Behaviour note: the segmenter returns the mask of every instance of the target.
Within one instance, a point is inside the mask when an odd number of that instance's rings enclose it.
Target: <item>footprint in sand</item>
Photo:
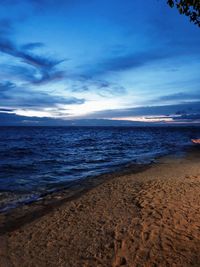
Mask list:
[[[188,175],[184,177],[187,179],[196,179],[200,178],[200,176],[196,175],[190,176]]]

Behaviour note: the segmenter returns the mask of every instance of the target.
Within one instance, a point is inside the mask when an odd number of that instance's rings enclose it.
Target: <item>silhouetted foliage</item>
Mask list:
[[[190,18],[190,21],[194,22],[194,24],[198,25],[200,28],[200,0],[169,0],[167,1],[170,7],[174,7],[174,6],[178,8],[180,14],[184,14]]]

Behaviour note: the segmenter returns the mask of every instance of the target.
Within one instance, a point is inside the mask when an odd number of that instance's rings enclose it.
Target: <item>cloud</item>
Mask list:
[[[64,76],[64,72],[59,70],[57,70],[57,65],[58,65],[64,61],[65,60],[61,60],[49,57],[45,57],[32,53],[31,50],[37,47],[40,47],[44,44],[40,43],[30,43],[26,44],[21,47],[19,47],[12,41],[8,38],[2,37],[0,37],[0,52],[14,57],[18,59],[22,62],[27,64],[27,66],[32,67],[34,67],[37,72],[37,73],[32,71],[26,70],[28,71],[24,72],[28,74],[26,78],[31,83],[36,84],[40,84],[47,83],[54,80],[62,79]]]
[[[1,108],[0,107],[0,112],[7,112],[5,113],[10,112],[14,112],[15,110],[15,109]]]
[[[181,125],[179,124],[185,125],[189,124],[200,125],[200,113],[198,118],[187,119],[179,118],[172,120],[166,120],[166,117],[157,117],[153,118],[153,117],[146,118],[146,121],[126,121],[120,120],[98,119],[87,119],[69,120],[59,118],[39,117],[34,117],[36,116],[31,117],[19,115],[17,115],[14,113],[0,113],[0,126],[13,126],[18,125],[25,126],[130,126],[153,126],[151,125],[157,126],[174,125]]]
[[[200,112],[198,113],[190,114],[186,114],[182,115],[179,117],[175,117],[174,120],[190,121],[195,121],[199,120],[200,123]]]
[[[182,92],[178,93],[167,95],[162,96],[157,99],[159,101],[167,101],[165,102],[172,101],[176,101],[176,103],[178,99],[178,101],[187,100],[193,100],[195,101],[200,100],[200,92]]]
[[[124,87],[117,84],[113,82],[109,82],[104,80],[94,80],[93,82],[102,93],[105,92],[111,92],[113,94],[121,94],[125,93],[126,89]]]
[[[120,71],[129,69],[136,68],[146,65],[154,61],[162,59],[166,56],[157,52],[144,52],[142,53],[132,53],[119,56],[116,56],[112,58],[105,60],[106,61],[100,64],[101,66],[102,64],[103,69],[107,71]]]
[[[53,95],[46,93],[42,92],[32,91],[30,89],[26,89],[18,86],[13,83],[6,81],[8,82],[0,83],[0,93],[1,105],[4,109],[4,107],[13,109],[20,108],[33,108],[50,107],[60,105],[69,105],[76,104],[80,105],[84,103],[85,99],[81,98],[69,97],[62,97],[57,95]]]
[[[32,117],[17,115],[16,114],[0,113],[0,125],[3,126],[149,126],[149,123],[140,122],[122,121],[114,120],[94,119],[86,120],[88,119],[78,120],[70,120],[54,118],[44,117],[43,118],[37,117]],[[154,123],[154,125],[160,125],[155,123]]]
[[[36,78],[38,73],[36,69],[30,66],[19,65],[1,64],[0,67],[1,69],[0,78],[3,79],[18,80],[32,83],[34,84],[35,80],[36,82],[38,78]]]
[[[15,57],[20,59],[24,62],[33,66],[37,68],[44,68],[48,70],[52,69],[53,68],[57,65],[64,61],[62,60],[60,60],[42,57],[42,56],[35,55],[31,53],[27,50],[25,49],[24,51],[17,47],[11,40],[3,38],[1,38],[0,41],[0,51],[7,54]]]
[[[132,69],[136,69],[145,66],[150,65],[155,62],[172,56],[169,53],[165,52],[156,51],[152,50],[153,51],[133,52],[127,53],[119,55],[117,54],[110,57],[108,57],[97,63],[92,65],[92,64],[88,66],[87,65],[80,67],[84,69],[82,74],[89,78],[99,76],[107,73],[114,72],[119,72],[128,70]]]
[[[40,126],[38,125],[51,126],[62,125],[62,126],[66,125],[66,124],[65,120],[59,119],[50,118],[46,117],[42,118],[36,117],[20,116],[20,115],[5,113],[1,113],[0,111],[0,124],[1,126],[14,125],[33,125]]]
[[[88,119],[109,120],[130,121],[136,123],[151,123],[156,124],[154,123],[163,124],[185,124],[183,123],[189,124],[193,123],[196,124],[200,124],[200,100],[195,102],[188,102],[181,104],[174,105],[152,106],[145,106],[134,108],[122,109],[106,110],[102,111],[94,112],[85,116],[76,117],[76,119]]]
[[[116,83],[105,80],[97,79],[90,79],[86,77],[82,77],[81,80],[79,77],[76,81],[72,81],[72,82],[70,86],[70,90],[73,92],[82,92],[93,91],[98,95],[105,97],[109,96],[125,94],[126,92],[126,88]]]
[[[4,92],[5,90],[5,92],[10,91],[16,88],[16,85],[13,83],[9,81],[4,82],[0,83],[0,93]]]
[[[143,116],[156,116],[160,115],[169,116],[180,115],[189,114],[200,113],[200,101],[195,101],[197,102],[188,102],[181,104],[168,105],[156,106],[144,106],[133,108],[120,109],[108,110],[94,112],[86,116],[83,117],[85,118],[92,119],[96,118],[100,119],[119,118],[123,118]]]
[[[33,43],[28,43],[22,46],[21,49],[24,50],[32,50],[38,48],[44,47],[44,44],[40,42],[37,42]]]

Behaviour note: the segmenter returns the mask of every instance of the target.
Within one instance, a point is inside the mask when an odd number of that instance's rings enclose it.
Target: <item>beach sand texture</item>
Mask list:
[[[187,158],[181,159],[167,158],[161,159],[159,164],[155,164],[147,170],[136,174],[129,174],[111,179],[92,189],[80,197],[71,201],[66,202],[38,219],[12,230],[1,236],[1,248],[0,267],[11,266],[21,267],[26,266],[36,267],[49,266],[89,267],[103,266],[107,267],[128,266],[138,267],[143,266],[181,266],[200,266],[200,158],[190,154]]]

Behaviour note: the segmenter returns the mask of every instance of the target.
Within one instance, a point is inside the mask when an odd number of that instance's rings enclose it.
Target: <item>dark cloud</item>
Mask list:
[[[62,126],[66,125],[66,124],[65,120],[59,119],[50,118],[44,117],[42,118],[36,117],[20,116],[13,113],[14,114],[4,113],[0,113],[0,125],[3,126],[25,126],[25,125],[32,126],[30,125],[37,126],[43,125],[46,126],[51,126],[62,125]]]
[[[26,63],[38,68],[44,68],[48,70],[52,69],[53,68],[57,65],[64,61],[55,59],[47,58],[41,56],[35,55],[31,53],[27,50],[24,50],[24,51],[18,48],[11,40],[3,38],[1,38],[0,41],[0,51],[7,54],[18,58],[25,62],[27,62]]]
[[[0,75],[3,78],[7,77],[11,79],[16,79],[18,80],[27,82],[33,85],[40,85],[54,81],[63,79],[65,77],[65,73],[62,71],[55,71],[47,72],[49,71],[44,72],[41,74],[37,69],[32,66],[26,65],[15,65],[1,64],[0,67],[2,70]]]
[[[145,126],[149,125],[149,123],[137,122],[110,120],[98,119],[92,119],[86,120],[88,119],[78,120],[70,120],[53,118],[45,117],[42,118],[36,117],[20,116],[20,115],[4,113],[0,113],[0,126],[74,126],[93,126],[91,127],[98,126]]]
[[[175,101],[180,100],[178,101],[187,100],[196,100],[194,101],[200,100],[200,92],[182,92],[178,93],[162,96],[159,98],[157,99],[160,101]]]
[[[0,126],[117,126],[121,127],[128,126],[126,127],[137,126],[165,126],[166,124],[164,121],[157,122],[151,123],[153,122],[148,122],[128,121],[124,121],[104,119],[86,119],[68,120],[65,118],[62,119],[45,117],[42,118],[38,117],[32,117],[17,115],[14,113],[0,113]],[[198,119],[176,119],[173,121],[169,123],[167,123],[167,125],[173,125],[175,124],[180,125],[180,123],[183,125],[188,125],[186,124],[192,123],[195,125],[200,125],[200,117],[199,115]],[[164,116],[163,119],[165,119]]]
[[[1,72],[1,78],[3,79],[7,78],[12,80],[16,80],[24,81],[28,82],[33,83],[38,80],[37,73],[38,75],[37,69],[36,69],[31,66],[24,65],[26,66],[21,65],[17,65],[1,64],[0,67],[2,71]]]
[[[13,83],[9,81],[4,82],[0,83],[0,94],[3,92],[7,92],[12,90],[16,88],[16,85]]]
[[[27,69],[26,73],[28,74],[27,79],[30,82],[34,84],[40,84],[49,82],[54,80],[61,79],[65,76],[63,71],[58,71],[56,67],[62,62],[65,60],[60,60],[53,58],[40,56],[35,54],[30,51],[30,49],[31,45],[33,49],[34,46],[43,45],[41,43],[27,44],[23,46],[23,50],[20,48],[13,42],[9,39],[0,37],[0,52],[10,55],[20,60],[30,66],[34,67],[39,73],[39,78],[38,75],[33,75],[33,71],[31,71],[31,74]],[[27,46],[29,47],[25,49],[26,45]]]
[[[12,36],[14,31],[15,20],[4,18],[6,19],[0,19],[0,52],[6,54],[15,58],[21,61],[21,64],[13,65],[9,64],[10,60],[2,69],[3,71],[8,70],[8,73],[12,74],[12,76],[17,76],[22,79],[30,83],[38,85],[51,82],[55,80],[59,80],[65,77],[64,71],[58,69],[58,65],[64,61],[63,59],[59,59],[46,56],[39,55],[33,52],[35,48],[38,49],[45,46],[42,42],[37,42],[27,43],[20,46],[16,44],[13,40]],[[17,1],[3,1],[6,3],[10,4],[19,3]],[[31,0],[26,2],[32,2]]]
[[[29,80],[32,84],[39,85],[47,83],[65,78],[65,72],[63,71],[58,71],[52,70],[54,71],[50,70],[52,71],[43,70],[41,74],[41,77],[40,78],[34,77],[30,78]]]
[[[82,104],[86,101],[82,98],[68,97],[63,97],[55,95],[53,95],[43,92],[31,91],[29,88],[28,90],[24,88],[17,86],[13,83],[9,82],[5,82],[0,84],[0,92],[1,106],[5,107],[14,108],[33,108],[50,107],[55,106],[61,104],[67,105],[76,104]]]
[[[97,94],[99,94],[99,95],[104,97],[118,95],[122,95],[126,93],[126,91],[125,87],[119,85],[115,83],[113,83],[97,81]]]
[[[102,67],[107,71],[120,71],[129,69],[136,68],[140,67],[157,60],[162,58],[165,57],[157,52],[154,53],[150,52],[151,53],[143,52],[145,53],[132,54],[122,55],[117,57],[117,56],[114,57],[109,59],[102,63]]]
[[[167,52],[151,51],[146,51],[142,52],[134,53],[132,52],[120,55],[116,54],[116,55],[109,58],[106,58],[100,62],[95,65],[85,66],[82,67],[86,70],[83,71],[85,76],[92,77],[105,74],[109,72],[115,72],[126,71],[126,70],[139,68],[144,66],[149,65],[157,61],[167,58],[171,56]]]
[[[1,108],[0,107],[0,112],[14,112],[15,110],[15,109]]]
[[[94,90],[98,95],[102,96],[119,95],[127,93],[125,87],[122,86],[117,84],[118,83],[111,82],[104,80],[94,79],[90,79],[86,77],[81,77],[83,78],[78,80],[80,81],[78,83],[76,82],[71,84],[71,89],[69,89],[73,92],[83,92],[90,91]]]
[[[36,42],[34,43],[28,43],[24,45],[23,45],[21,49],[24,50],[32,50],[38,48],[44,47],[44,44],[40,42]]]

